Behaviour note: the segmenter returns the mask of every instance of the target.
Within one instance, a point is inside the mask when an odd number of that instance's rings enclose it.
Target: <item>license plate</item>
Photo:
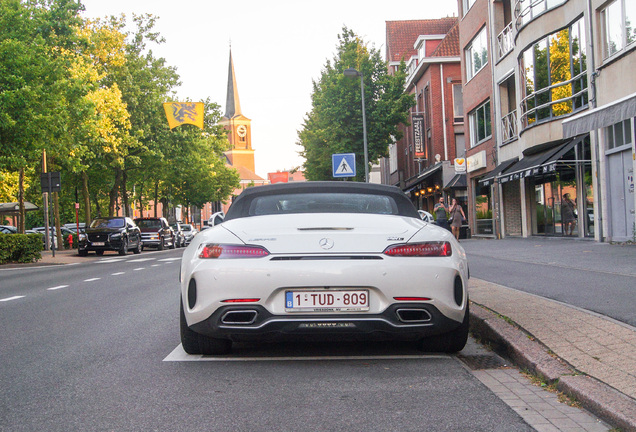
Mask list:
[[[95,246],[104,246],[105,244],[105,242],[93,242],[92,245]]]
[[[285,308],[287,312],[338,312],[369,311],[369,295],[368,290],[323,290],[319,291],[286,291]]]

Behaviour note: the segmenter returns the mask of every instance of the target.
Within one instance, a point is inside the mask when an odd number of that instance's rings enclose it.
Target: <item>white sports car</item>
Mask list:
[[[430,351],[456,352],[464,348],[468,333],[468,301],[466,288],[469,274],[465,252],[449,231],[423,221],[409,199],[397,187],[353,182],[303,182],[277,184],[246,189],[234,202],[227,213],[224,222],[197,235],[183,254],[180,276],[181,304],[180,322],[182,346],[187,353],[209,355],[229,353],[233,341],[255,341],[287,339],[409,340],[416,341],[422,349]]]

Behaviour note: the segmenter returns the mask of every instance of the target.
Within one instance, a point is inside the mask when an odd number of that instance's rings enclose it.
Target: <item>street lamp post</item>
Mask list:
[[[364,156],[365,178],[365,182],[368,183],[369,181],[368,166],[368,154],[367,137],[366,120],[365,101],[364,84],[363,73],[356,70],[357,69],[349,68],[343,72],[346,77],[360,77],[361,88],[362,108],[363,134]]]

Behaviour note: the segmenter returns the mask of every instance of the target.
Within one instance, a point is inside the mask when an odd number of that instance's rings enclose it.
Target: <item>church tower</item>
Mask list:
[[[243,180],[244,174],[251,174],[260,179],[255,173],[254,149],[252,149],[251,136],[251,120],[242,114],[239,97],[231,50],[230,50],[227,91],[226,109],[225,114],[219,123],[229,132],[228,136],[230,144],[230,149],[225,154],[230,164],[234,167],[238,169]]]

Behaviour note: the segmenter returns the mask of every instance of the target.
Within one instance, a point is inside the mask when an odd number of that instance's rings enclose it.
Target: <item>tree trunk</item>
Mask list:
[[[128,202],[127,187],[126,182],[127,184],[127,174],[125,170],[123,170],[122,173],[122,178],[120,186],[123,205],[124,210],[123,213],[124,216],[129,217],[130,215]]]
[[[112,217],[116,215],[117,200],[118,196],[121,179],[121,170],[117,168],[116,170],[114,183],[109,193],[109,217]]]
[[[158,191],[159,185],[158,187],[158,182],[155,183],[154,200],[154,217],[159,217],[157,216],[158,200]]]
[[[24,235],[25,229],[25,212],[26,214],[24,203],[24,168],[20,168],[19,173],[19,189],[18,193],[19,207],[19,223],[18,232]]]
[[[85,170],[82,174],[82,192],[84,203],[85,220],[84,222],[87,228],[91,221],[91,213],[90,198],[88,184],[88,176]]]

